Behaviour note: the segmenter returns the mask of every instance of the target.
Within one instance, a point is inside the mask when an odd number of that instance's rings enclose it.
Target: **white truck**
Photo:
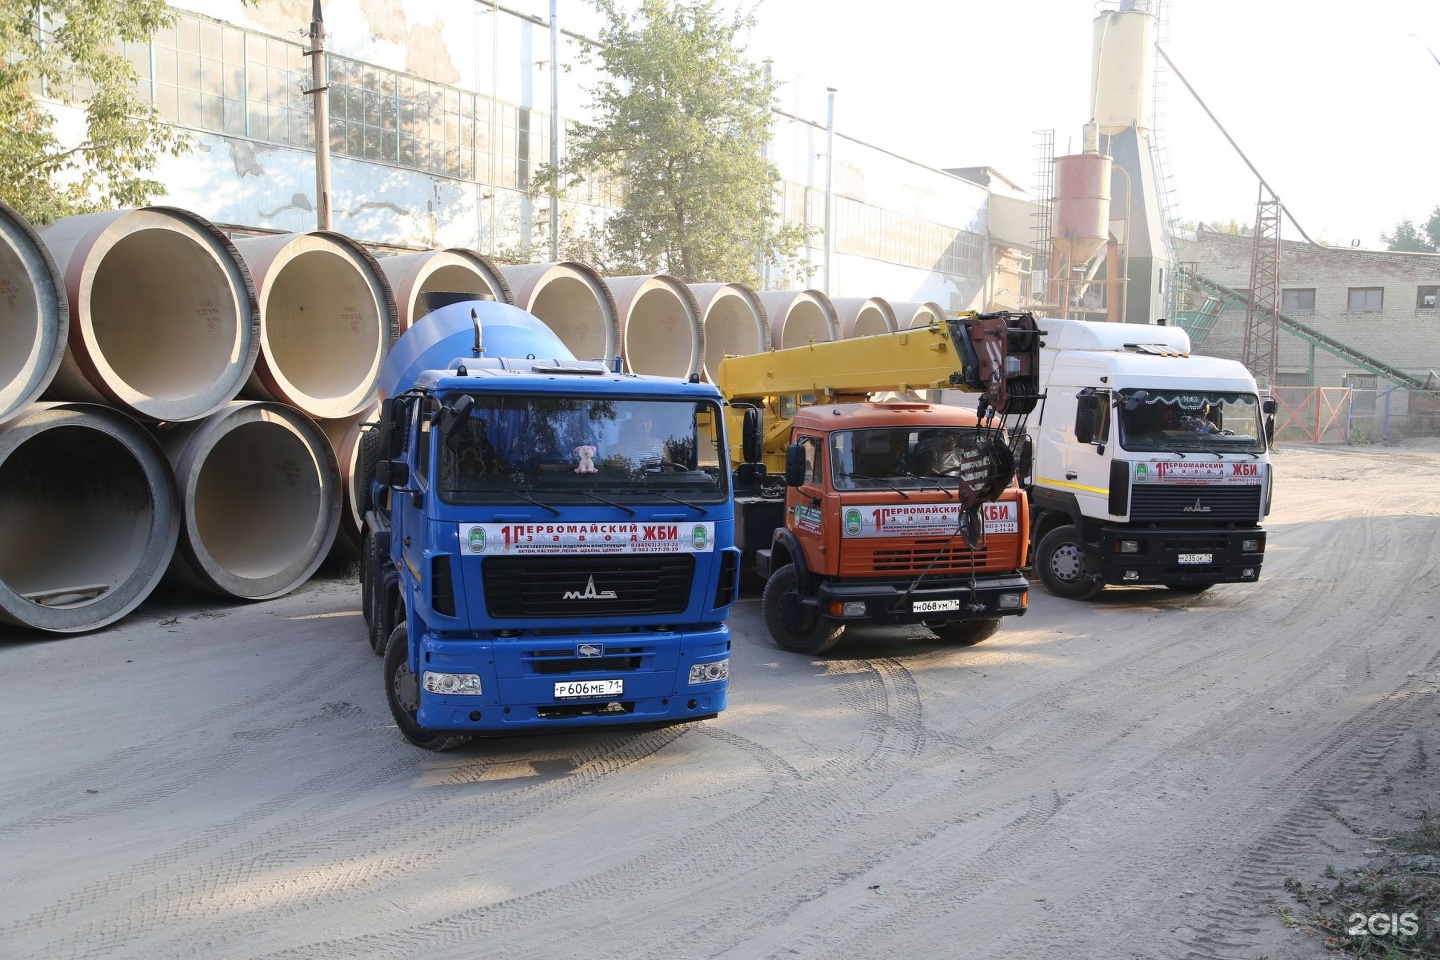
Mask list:
[[[1261,522],[1271,509],[1272,477],[1268,451],[1273,440],[1275,400],[1261,395],[1251,374],[1237,361],[1191,355],[1189,335],[1179,327],[1043,319],[1039,387],[1043,398],[1034,420],[1023,424],[1028,440],[1017,461],[1031,499],[1033,566],[1045,588],[1055,596],[1088,600],[1107,585],[1163,585],[1178,592],[1200,592],[1218,583],[1257,581],[1267,538]]]

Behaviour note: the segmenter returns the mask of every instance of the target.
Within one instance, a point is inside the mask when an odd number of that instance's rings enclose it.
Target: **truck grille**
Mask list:
[[[930,575],[937,576],[944,574],[967,575],[971,573],[1016,569],[1017,558],[1013,535],[987,537],[985,548],[971,552],[960,537],[948,543],[944,538],[897,542],[888,542],[883,539],[845,541],[840,571],[841,577],[880,577],[913,575],[928,567]],[[929,566],[939,552],[942,557]]]
[[[1130,517],[1132,521],[1186,522],[1259,522],[1262,488],[1260,484],[1240,486],[1157,486],[1136,484],[1132,489]]]
[[[694,572],[693,555],[642,556],[594,556],[568,558],[558,557],[486,558],[481,564],[488,616],[497,619],[553,617],[571,617],[590,620],[624,616],[679,613],[686,608]]]

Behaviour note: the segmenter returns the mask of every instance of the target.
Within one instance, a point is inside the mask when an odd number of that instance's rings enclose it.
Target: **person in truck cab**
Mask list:
[[[959,448],[959,434],[953,430],[932,430],[923,432],[916,443],[916,459],[917,473],[921,475],[952,475],[961,467],[961,458]]]

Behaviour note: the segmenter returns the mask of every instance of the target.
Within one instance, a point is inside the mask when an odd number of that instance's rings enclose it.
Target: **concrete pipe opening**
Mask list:
[[[317,419],[345,418],[360,412],[375,399],[377,375],[396,337],[397,322],[393,291],[374,257],[350,239],[330,231],[236,240],[236,245],[254,273],[261,307],[261,350],[243,395],[252,399],[281,401]]]
[[[618,310],[613,294],[601,277],[588,267],[574,262],[499,267],[511,288],[515,305],[532,314],[545,323],[579,360],[609,360],[619,355],[620,345]]]
[[[748,356],[768,350],[772,341],[767,312],[754,290],[742,283],[689,285],[699,307],[704,335],[704,376],[713,383],[718,373],[720,362],[727,356]]]
[[[40,230],[65,278],[71,328],[65,356],[47,396],[55,399],[105,402],[143,419],[158,421],[185,421],[207,416],[234,398],[252,371],[258,349],[259,317],[253,280],[232,243],[209,222],[189,212],[173,208],[155,207],[63,218]]]
[[[426,294],[451,293],[470,294],[473,299],[489,299],[504,303],[513,302],[509,285],[496,265],[478,253],[462,248],[418,252],[378,258],[378,262],[392,287],[396,302],[398,331],[402,333],[431,310],[426,301]]]
[[[759,296],[770,319],[772,345],[778,349],[804,345],[811,342],[833,341],[839,336],[838,323],[832,302],[821,291],[815,290],[761,292]]]
[[[896,302],[891,304],[899,329],[927,326],[933,322],[943,322],[946,318],[945,310],[936,303],[929,301],[916,301],[914,302]]]
[[[340,559],[352,560],[361,557],[361,533],[366,492],[374,464],[363,462],[362,437],[367,425],[375,426],[379,415],[379,404],[375,403],[355,416],[346,419],[320,421],[319,425],[329,441],[335,455],[339,472],[342,503],[339,527],[330,554]]]
[[[250,600],[270,599],[288,593],[311,576],[330,551],[341,519],[340,477],[335,454],[321,428],[294,408],[279,403],[237,401],[203,421],[162,427],[157,434],[174,469],[179,494],[182,520],[178,545],[167,576],[174,581],[209,592]]]
[[[632,276],[604,279],[614,296],[621,321],[622,356],[625,370],[636,373],[686,378],[701,371],[704,353],[704,333],[697,304],[688,287],[672,276],[660,274],[649,276]]]
[[[889,333],[898,329],[895,313],[888,302],[879,298],[844,298],[833,300],[840,326],[840,338],[845,339]]]
[[[6,301],[9,309],[0,309],[0,425],[15,418],[39,398],[51,384],[63,359],[69,320],[64,283],[56,263],[38,233],[14,209],[0,201],[0,298]]]
[[[120,619],[146,599],[160,580],[174,551],[179,525],[175,488],[162,451],[139,424],[115,409],[89,403],[39,403],[0,430],[0,623],[47,632],[74,633],[97,629]]]

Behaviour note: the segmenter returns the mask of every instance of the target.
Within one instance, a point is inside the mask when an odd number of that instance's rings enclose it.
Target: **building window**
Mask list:
[[[1348,289],[1347,314],[1380,312],[1383,310],[1383,287],[1357,287]]]
[[[1437,308],[1437,298],[1440,298],[1440,286],[1431,285],[1427,286],[1423,285],[1417,287],[1417,297],[1416,308],[1433,310]]]
[[[1315,288],[1292,288],[1282,290],[1281,303],[1281,311],[1287,313],[1313,313],[1315,309]]]

